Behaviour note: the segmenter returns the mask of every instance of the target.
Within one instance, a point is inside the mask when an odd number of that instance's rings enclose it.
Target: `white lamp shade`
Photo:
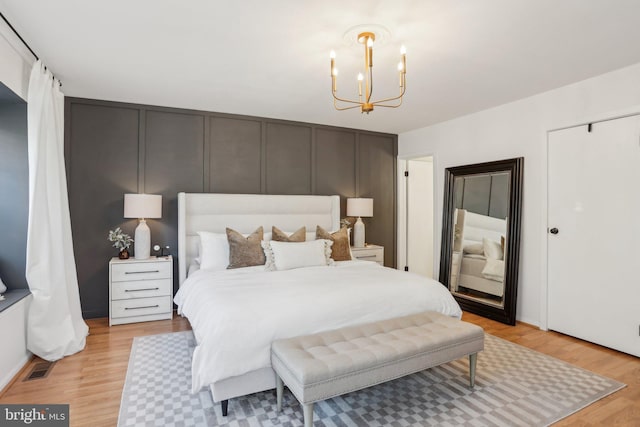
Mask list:
[[[347,198],[347,210],[346,215],[352,217],[373,217],[373,198]]]
[[[124,194],[124,218],[162,218],[162,195],[142,194]]]

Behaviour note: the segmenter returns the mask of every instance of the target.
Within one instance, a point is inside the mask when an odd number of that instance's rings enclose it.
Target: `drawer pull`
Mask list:
[[[362,255],[355,258],[361,259],[368,258],[377,258],[377,256],[375,255]]]
[[[125,274],[137,274],[154,273],[158,273],[161,271],[157,270],[148,270],[144,271],[140,271],[130,272],[125,272]]]
[[[125,310],[129,310],[144,309],[153,308],[157,308],[160,306],[156,304],[156,305],[151,306],[133,307],[125,307]]]
[[[154,287],[156,288],[148,288],[138,289],[134,289],[128,290],[130,289],[125,289],[125,292],[130,292],[147,291],[152,291],[161,289],[158,287]]]

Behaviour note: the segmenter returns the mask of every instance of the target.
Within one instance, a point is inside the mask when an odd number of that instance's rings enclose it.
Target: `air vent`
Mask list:
[[[41,379],[47,377],[52,368],[55,364],[55,362],[42,361],[42,362],[35,363],[31,371],[24,381],[28,381],[37,379]]]

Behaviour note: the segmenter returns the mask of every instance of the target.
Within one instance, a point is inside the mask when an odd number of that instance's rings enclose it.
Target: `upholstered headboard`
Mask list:
[[[506,237],[507,222],[506,219],[500,219],[478,214],[462,209],[457,209],[458,221],[461,221],[462,243],[462,247],[475,243],[482,243],[484,237],[500,243],[502,236]]]
[[[225,228],[229,227],[241,233],[251,233],[262,224],[265,232],[270,232],[273,225],[285,231],[294,231],[305,225],[308,232],[315,231],[317,224],[329,231],[340,229],[340,196],[276,195],[223,194],[199,193],[178,193],[178,243],[179,285],[185,281],[189,267],[197,256],[199,238],[196,232],[201,231],[225,233]]]

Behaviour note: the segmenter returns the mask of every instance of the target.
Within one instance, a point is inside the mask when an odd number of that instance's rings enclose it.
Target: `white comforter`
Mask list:
[[[197,271],[184,282],[175,298],[179,313],[184,314],[190,321],[198,344],[194,352],[192,364],[192,392],[197,392],[203,387],[220,380],[270,366],[270,344],[276,339],[308,334],[430,310],[456,317],[461,317],[461,309],[446,288],[438,282],[413,274],[382,267],[375,263],[363,261],[338,262],[336,266],[311,267],[284,271],[267,272],[261,267],[219,271]]]

